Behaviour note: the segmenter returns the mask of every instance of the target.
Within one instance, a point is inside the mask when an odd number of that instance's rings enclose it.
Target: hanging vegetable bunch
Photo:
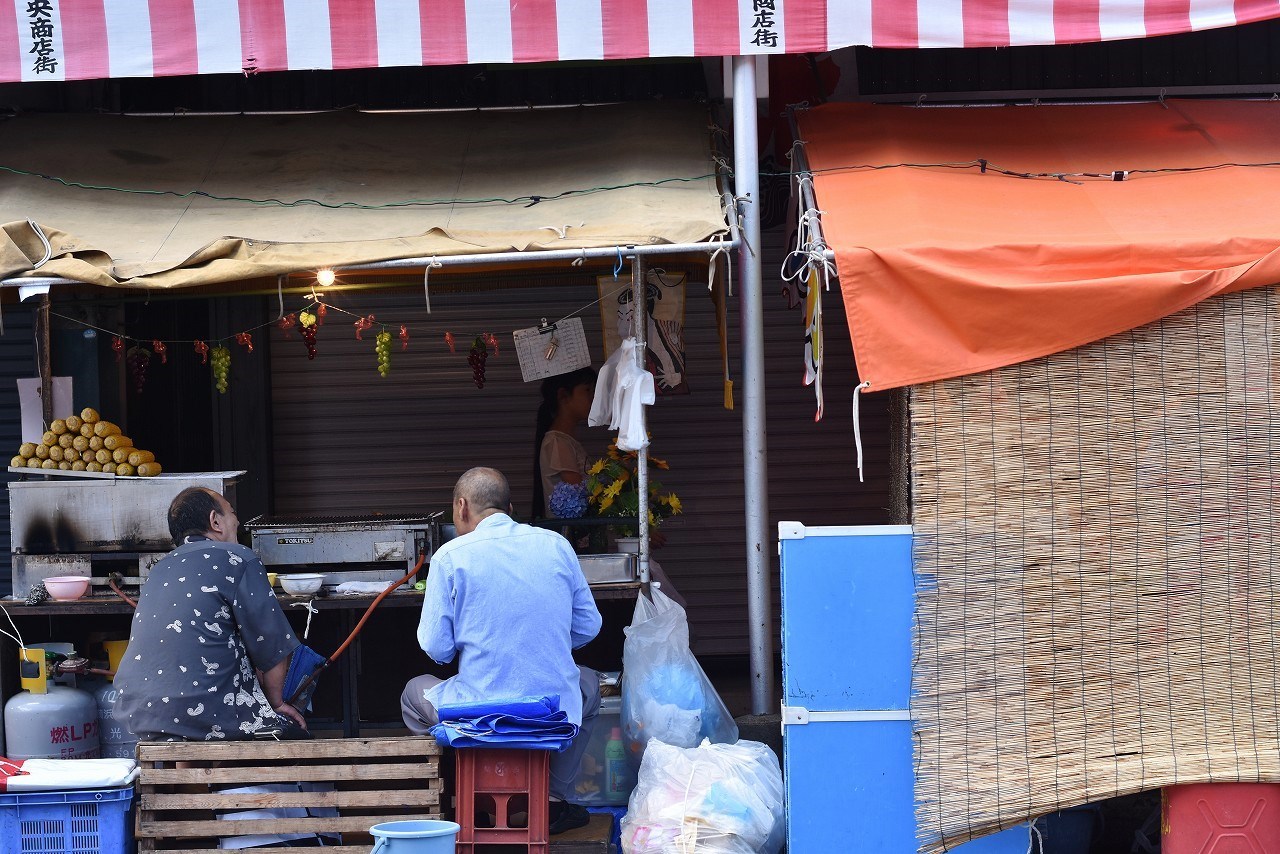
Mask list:
[[[477,388],[483,389],[485,382],[485,365],[489,352],[484,336],[478,334],[473,341],[468,357],[468,363],[471,367],[473,372],[473,380]]]
[[[473,372],[473,380],[477,388],[483,389],[485,383],[485,366],[490,354],[497,355],[499,349],[497,336],[492,333],[481,333],[474,338],[468,356],[468,362]],[[451,353],[455,351],[455,344],[453,334],[446,332],[445,337],[446,343],[450,348]]]
[[[317,315],[305,310],[298,315],[300,331],[306,347],[309,360],[314,360],[316,353],[316,332],[318,325]]]
[[[228,387],[228,378],[231,359],[230,351],[220,344],[210,350],[211,367],[215,381],[215,385],[219,393],[225,394]]]
[[[377,355],[378,371],[384,379],[389,373],[390,369],[391,335],[384,327],[377,335],[376,338],[375,350]]]
[[[146,379],[147,370],[151,360],[151,351],[140,345],[135,345],[127,349],[125,359],[132,380],[135,393],[140,395],[143,391]]]

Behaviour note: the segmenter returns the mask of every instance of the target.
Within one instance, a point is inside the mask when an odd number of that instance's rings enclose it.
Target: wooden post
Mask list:
[[[36,314],[36,332],[38,365],[43,423],[43,429],[47,429],[53,418],[53,398],[50,341],[50,301],[48,291],[40,295],[40,302]]]

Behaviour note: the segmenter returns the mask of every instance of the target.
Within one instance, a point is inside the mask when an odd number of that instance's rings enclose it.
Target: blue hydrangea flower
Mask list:
[[[559,483],[555,486],[548,502],[549,514],[554,518],[579,518],[585,514],[588,504],[586,488],[584,484]]]

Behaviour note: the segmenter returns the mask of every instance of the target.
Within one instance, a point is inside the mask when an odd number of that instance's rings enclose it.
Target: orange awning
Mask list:
[[[1280,102],[1170,101],[1163,104],[933,108],[831,103],[799,115],[827,242],[834,249],[860,376],[873,391],[979,372],[1073,348],[1148,323],[1218,294],[1280,282]],[[1026,178],[1003,175],[998,170],[1063,176]]]

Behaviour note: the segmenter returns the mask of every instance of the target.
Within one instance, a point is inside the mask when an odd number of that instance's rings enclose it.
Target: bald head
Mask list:
[[[510,509],[510,487],[504,475],[495,469],[477,466],[465,472],[456,483],[453,494],[454,506],[454,523],[459,534],[470,533],[483,518],[498,512],[507,513]]]

